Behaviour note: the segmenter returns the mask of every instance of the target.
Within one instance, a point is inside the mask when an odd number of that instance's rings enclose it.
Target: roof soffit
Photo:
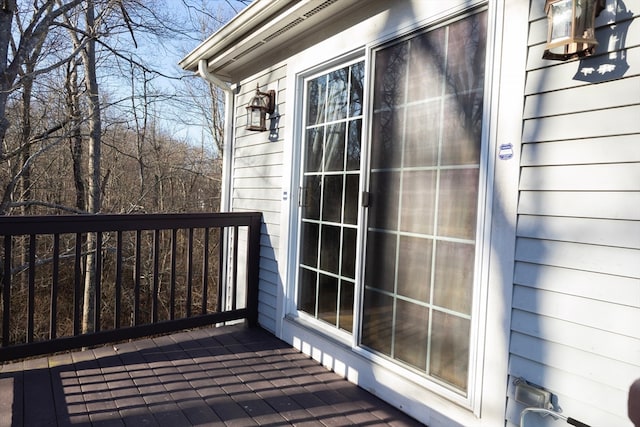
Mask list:
[[[200,59],[207,59],[209,71],[222,80],[236,82],[251,74],[280,61],[299,50],[326,37],[324,28],[330,24],[334,26],[341,20],[348,26],[344,16],[357,7],[358,0],[283,0],[279,2],[272,0],[258,0],[199,46],[179,63],[185,69],[195,71]],[[247,10],[252,6],[256,6],[256,11]]]

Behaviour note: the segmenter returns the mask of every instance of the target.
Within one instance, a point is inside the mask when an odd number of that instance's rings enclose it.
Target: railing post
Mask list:
[[[262,217],[261,214],[256,214],[251,217],[250,221],[248,241],[247,268],[247,324],[252,327],[258,326],[258,306],[259,284],[259,275],[260,241]]]

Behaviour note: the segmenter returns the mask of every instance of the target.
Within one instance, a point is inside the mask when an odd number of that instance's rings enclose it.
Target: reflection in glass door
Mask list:
[[[303,141],[302,178],[300,200],[300,226],[297,309],[340,329],[351,332],[353,328],[353,317],[359,186],[360,182],[360,160],[362,125],[362,105],[364,74],[364,62],[358,62],[305,81],[306,97],[305,121]]]

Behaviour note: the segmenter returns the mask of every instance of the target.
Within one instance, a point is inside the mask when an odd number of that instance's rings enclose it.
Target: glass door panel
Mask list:
[[[476,229],[478,209],[486,26],[486,12],[479,12],[434,30],[374,51],[373,104],[371,132],[369,183],[370,202],[367,214],[366,249],[364,264],[364,284],[360,344],[401,364],[407,365],[462,394],[467,392],[474,270],[476,253]]]
[[[306,107],[302,162],[300,202],[300,225],[297,307],[299,311],[347,332],[352,332],[353,324],[357,232],[358,222],[363,89],[364,79],[364,62],[358,62],[305,81]]]

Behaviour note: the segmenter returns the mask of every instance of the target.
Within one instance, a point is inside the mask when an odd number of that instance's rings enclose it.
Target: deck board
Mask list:
[[[0,365],[0,427],[63,426],[190,426],[194,425],[239,427],[250,426],[338,426],[349,425],[372,426],[417,426],[421,424],[363,390],[334,374],[265,331],[236,325],[219,328],[206,328],[86,350]]]

